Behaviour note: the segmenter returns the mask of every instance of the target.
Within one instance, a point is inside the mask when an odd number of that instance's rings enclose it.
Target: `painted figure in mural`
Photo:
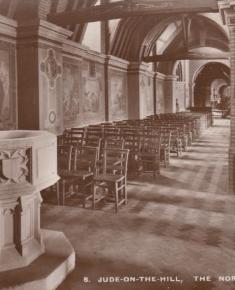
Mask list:
[[[111,93],[112,91],[111,98],[111,108],[112,112],[116,114],[125,111],[125,100],[123,83],[123,79],[119,77],[114,77],[111,82]]]
[[[85,84],[84,101],[83,107],[83,111],[86,112],[95,113],[99,111],[99,101],[101,97],[102,93],[102,88],[99,81],[96,79],[86,79],[84,80]]]
[[[64,83],[64,93],[63,108],[64,112],[65,120],[71,121],[75,121],[76,120],[80,110],[79,101],[79,93],[78,82],[76,82],[76,76],[78,75],[78,71],[76,66],[66,64],[65,68],[64,69],[64,75],[63,79]]]

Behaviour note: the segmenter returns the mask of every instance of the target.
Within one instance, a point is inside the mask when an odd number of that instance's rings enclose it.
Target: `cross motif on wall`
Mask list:
[[[45,60],[45,61],[40,64],[41,71],[45,73],[49,81],[49,84],[50,88],[54,88],[55,86],[55,82],[59,74],[60,76],[61,72],[61,66],[57,64],[57,62],[55,56],[55,52],[53,49],[49,49],[47,52],[47,56]]]

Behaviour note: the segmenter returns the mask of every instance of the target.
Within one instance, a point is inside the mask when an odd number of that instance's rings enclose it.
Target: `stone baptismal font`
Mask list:
[[[55,289],[73,269],[75,264],[75,255],[72,247],[66,238],[63,233],[49,230],[42,230],[40,226],[40,211],[42,200],[40,191],[55,184],[59,178],[57,174],[57,145],[56,136],[46,131],[20,131],[0,131],[0,289],[24,289],[37,290]]]

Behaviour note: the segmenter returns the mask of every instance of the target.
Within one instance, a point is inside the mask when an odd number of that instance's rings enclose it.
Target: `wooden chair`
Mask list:
[[[166,168],[170,165],[170,150],[171,134],[171,130],[168,130],[168,128],[161,128],[161,142],[160,157],[160,161],[162,165]]]
[[[176,153],[177,157],[181,157],[182,155],[183,150],[182,143],[182,139],[180,138],[179,129],[177,128],[172,127],[171,130],[171,134],[170,151],[172,153]]]
[[[153,135],[150,136],[141,136],[140,139],[140,148],[139,159],[142,165],[142,172],[145,173],[152,173],[155,179],[160,172],[160,153],[161,139],[160,135],[152,136]]]
[[[94,179],[93,198],[93,209],[95,209],[95,205],[99,202],[104,199],[111,198],[111,201],[115,201],[115,210],[117,214],[118,208],[121,204],[127,204],[127,197],[126,184],[127,170],[129,150],[105,149],[104,150],[102,161],[100,165],[100,169],[97,175]]]
[[[73,150],[71,155],[73,160],[73,166],[71,166],[70,170],[65,172],[67,173],[61,176],[60,182],[62,185],[62,191],[58,186],[57,197],[59,201],[59,204],[65,205],[66,198],[74,196],[81,198],[83,203],[83,207],[85,207],[86,200],[92,197],[93,181],[93,177],[96,173],[96,163],[98,159],[98,149],[91,147],[86,147],[74,146]]]
[[[125,142],[124,149],[128,149],[129,151],[128,170],[128,176],[131,177],[135,177],[140,175],[140,174],[143,170],[141,161],[139,156],[140,152],[140,139],[138,135],[134,134],[128,134],[130,135],[125,135]]]
[[[69,129],[65,129],[62,135],[57,136],[57,145],[61,146],[62,145],[70,144],[71,142],[70,143],[71,137],[71,130]]]
[[[81,198],[83,203],[83,207],[85,208],[87,200],[92,198],[93,194],[93,178],[96,174],[96,169],[98,158],[98,149],[99,148],[95,147],[86,146],[81,148],[81,150],[78,148],[75,160],[74,166],[75,166],[74,170],[71,171],[71,176],[74,177],[70,180],[73,184],[73,188],[75,189],[75,193],[76,197],[80,197]]]
[[[188,143],[188,135],[186,133],[186,126],[183,124],[175,123],[175,125],[179,130],[179,134],[182,144],[182,148],[185,153],[187,151]]]

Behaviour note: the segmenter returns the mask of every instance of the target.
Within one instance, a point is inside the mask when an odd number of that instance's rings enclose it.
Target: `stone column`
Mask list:
[[[133,62],[129,64],[128,73],[128,113],[129,119],[137,119],[147,117],[145,116],[154,114],[154,91],[153,84],[154,72],[150,70],[147,64],[142,62]]]
[[[139,119],[140,117],[140,96],[139,77],[139,71],[140,63],[136,62],[131,62],[128,69],[128,118],[131,119]]]
[[[190,92],[190,107],[193,107],[194,105],[194,94],[195,86],[195,82],[191,83],[189,84],[191,85],[189,85],[191,89]]]
[[[235,0],[227,0],[219,2],[220,12],[221,12],[224,23],[228,25],[230,36],[229,38],[230,42],[230,54],[231,74],[231,127],[231,131],[229,151],[229,176],[228,189],[229,193],[235,193]]]
[[[19,129],[37,129],[46,130],[58,134],[62,133],[63,129],[63,83],[62,72],[63,68],[62,55],[62,47],[65,40],[70,36],[72,32],[40,19],[33,20],[20,20],[18,26],[17,31],[18,51],[17,49],[18,71],[18,121]]]
[[[175,107],[175,100],[174,93],[175,85],[177,78],[177,77],[172,75],[168,75],[167,77],[166,75],[165,82],[164,98],[165,104],[165,113],[171,113],[175,112],[176,108]]]

